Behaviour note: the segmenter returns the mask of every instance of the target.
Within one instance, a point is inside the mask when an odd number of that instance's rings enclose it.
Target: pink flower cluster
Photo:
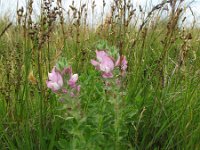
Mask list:
[[[74,92],[79,92],[80,90],[80,85],[78,85],[76,84],[78,80],[78,74],[74,74],[72,73],[72,69],[71,67],[65,68],[64,68],[62,72],[60,71],[55,67],[53,68],[51,73],[48,73],[48,80],[46,81],[47,87],[51,89],[52,91],[56,93],[61,92],[66,94],[70,91],[68,90],[67,89],[67,88],[65,88],[64,76],[67,75],[69,75],[70,78],[69,79],[67,82],[68,87],[69,87],[71,92],[70,93],[70,94],[73,98],[75,96]]]
[[[53,92],[57,92],[59,90],[63,87],[63,78],[60,72],[56,70],[56,67],[53,68],[51,73],[48,73],[48,78],[50,79],[46,81],[47,87],[51,89],[52,89]]]
[[[46,81],[47,87],[51,89],[54,93],[61,93],[65,94],[70,93],[71,97],[77,96],[75,95],[78,94],[80,90],[80,85],[77,85],[78,78],[78,74],[73,74],[72,69],[71,67],[65,68],[64,68],[62,72],[55,67],[52,70],[52,72],[48,74],[48,80]],[[102,72],[102,77],[105,78],[112,78],[113,76],[113,72],[115,68],[119,68],[122,76],[125,76],[127,68],[127,65],[128,63],[125,56],[122,55],[117,58],[116,62],[114,58],[110,56],[104,51],[96,51],[96,56],[97,60],[91,60],[91,64],[98,70]],[[117,81],[118,85],[120,81],[118,79]],[[66,75],[67,77],[64,76]]]
[[[113,76],[113,71],[115,67],[120,67],[120,69],[122,72],[122,76],[124,76],[126,72],[127,66],[127,62],[126,57],[122,55],[123,56],[119,56],[116,62],[115,62],[114,58],[113,58],[110,56],[104,51],[96,51],[96,55],[97,61],[92,59],[91,62],[92,65],[95,66],[96,69],[102,72],[102,77],[105,78],[112,78]]]

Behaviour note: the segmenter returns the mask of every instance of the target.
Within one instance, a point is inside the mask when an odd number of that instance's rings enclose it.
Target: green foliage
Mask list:
[[[108,43],[109,42],[105,40],[101,40],[97,42],[96,48],[99,50],[107,50],[110,55],[112,56],[116,56],[117,58],[119,51],[119,49],[118,49],[114,46],[109,45]]]
[[[66,58],[62,57],[63,58],[58,59],[58,61],[55,66],[57,66],[55,67],[59,69],[57,70],[63,70],[65,66],[66,67],[69,67],[68,62]]]

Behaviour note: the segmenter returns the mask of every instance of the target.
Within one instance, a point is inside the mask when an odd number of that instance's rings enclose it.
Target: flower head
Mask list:
[[[68,83],[68,84],[72,91],[77,91],[78,94],[80,91],[80,85],[77,85],[78,78],[78,74],[73,74],[72,69],[71,67],[66,68],[68,69],[64,69],[67,71],[65,71],[69,76],[70,77],[67,83]]]
[[[96,51],[97,62],[96,60],[91,60],[91,64],[96,67],[96,69],[101,71],[103,72],[102,75],[103,78],[111,78],[113,77],[112,70],[113,72],[115,65],[114,67],[114,62],[112,57],[111,57],[104,51]]]
[[[80,91],[80,85],[77,85],[78,78],[78,74],[73,74],[71,65],[68,67],[63,67],[65,68],[61,71],[59,70],[55,67],[53,68],[51,73],[48,74],[48,80],[46,81],[47,87],[51,89],[54,92],[58,94],[62,94],[66,95],[68,94],[72,96],[70,97],[74,97],[78,95]]]
[[[71,74],[70,80],[69,78],[68,84],[71,88],[75,88],[76,87],[76,83],[78,80],[78,74],[73,74],[72,76]]]
[[[48,88],[49,88],[54,92],[56,92],[62,88],[63,84],[63,78],[60,72],[56,70],[56,67],[53,68],[51,73],[48,73],[48,80],[46,82]]]

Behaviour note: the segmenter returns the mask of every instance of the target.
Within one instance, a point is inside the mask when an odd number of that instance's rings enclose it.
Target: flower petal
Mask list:
[[[110,72],[108,73],[103,73],[102,76],[104,78],[112,78],[113,76],[114,75]]]
[[[100,63],[94,60],[91,60],[91,64],[96,67],[96,66],[100,65],[98,64]]]
[[[79,84],[76,88],[79,93],[80,91],[81,86]]]
[[[68,82],[68,84],[71,88],[75,88],[77,80],[78,80],[78,74],[73,74],[75,75],[72,75]]]
[[[52,91],[56,92],[57,91],[61,88],[56,82],[48,81],[47,82],[47,87],[51,89]]]
[[[60,73],[57,72],[57,83],[61,88],[63,85],[63,79]]]
[[[46,83],[48,88],[53,89],[51,90],[55,92],[56,91],[57,91],[62,88],[63,84],[63,78],[59,71],[56,71],[56,67],[53,68],[51,73],[48,73],[49,82],[48,80]]]
[[[108,54],[104,51],[96,51],[96,56],[98,61],[101,62],[102,62],[104,57],[108,57]]]
[[[100,70],[106,72],[106,73],[111,72],[114,68],[114,62],[112,61],[113,60],[108,57],[105,57],[102,62],[101,64],[100,62]]]
[[[58,78],[57,77],[55,70],[55,67],[53,68],[51,73],[48,73],[49,80],[54,81]]]

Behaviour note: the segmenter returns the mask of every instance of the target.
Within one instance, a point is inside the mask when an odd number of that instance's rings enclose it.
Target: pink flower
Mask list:
[[[103,78],[112,78],[113,76],[113,74],[111,73],[105,73],[105,71],[102,75]]]
[[[69,67],[65,67],[61,73],[62,75],[69,74],[71,77],[72,73],[72,67],[71,66]]]
[[[80,91],[81,86],[79,84],[76,88],[76,89],[79,93]]]
[[[124,55],[120,56],[119,56],[115,64],[115,66],[121,66],[121,69],[124,71],[126,71],[128,62],[127,63],[126,56],[122,56]]]
[[[102,75],[103,78],[112,78],[113,76],[112,72],[115,66],[114,67],[114,62],[112,58],[113,57],[111,57],[104,51],[96,51],[96,56],[98,61],[94,60],[91,60],[91,64],[96,67],[97,70],[99,70],[103,72]]]
[[[71,97],[75,97],[75,95],[72,91],[70,94]]]
[[[76,83],[78,80],[78,74],[73,74],[72,76],[71,74],[69,81],[68,80],[68,84],[71,88],[75,88],[76,87]]]
[[[77,95],[80,91],[80,85],[76,85],[78,80],[78,74],[73,74],[72,72],[72,68],[70,65],[69,67],[65,67],[62,71],[60,71],[55,67],[53,68],[51,73],[48,74],[48,78],[49,78],[46,82],[48,88],[52,89],[53,92],[63,94],[69,94],[73,97]],[[67,82],[64,81],[68,78]],[[67,83],[68,86],[65,85],[65,83]]]
[[[76,85],[76,84],[78,80],[78,74],[73,74],[72,72],[72,68],[70,67],[69,66],[67,70],[66,68],[66,73],[68,73],[70,77],[69,81],[68,79],[68,84],[71,89],[72,87],[72,90],[77,90],[75,91],[80,92],[80,85]],[[71,95],[73,95],[72,93]]]
[[[56,67],[53,68],[51,73],[48,73],[48,78],[50,79],[46,81],[47,87],[49,88],[54,92],[56,92],[62,88],[63,84],[63,78],[60,72],[56,70]]]
[[[103,58],[108,57],[108,54],[104,51],[97,51],[96,49],[96,56],[98,61],[102,62],[103,60]]]

